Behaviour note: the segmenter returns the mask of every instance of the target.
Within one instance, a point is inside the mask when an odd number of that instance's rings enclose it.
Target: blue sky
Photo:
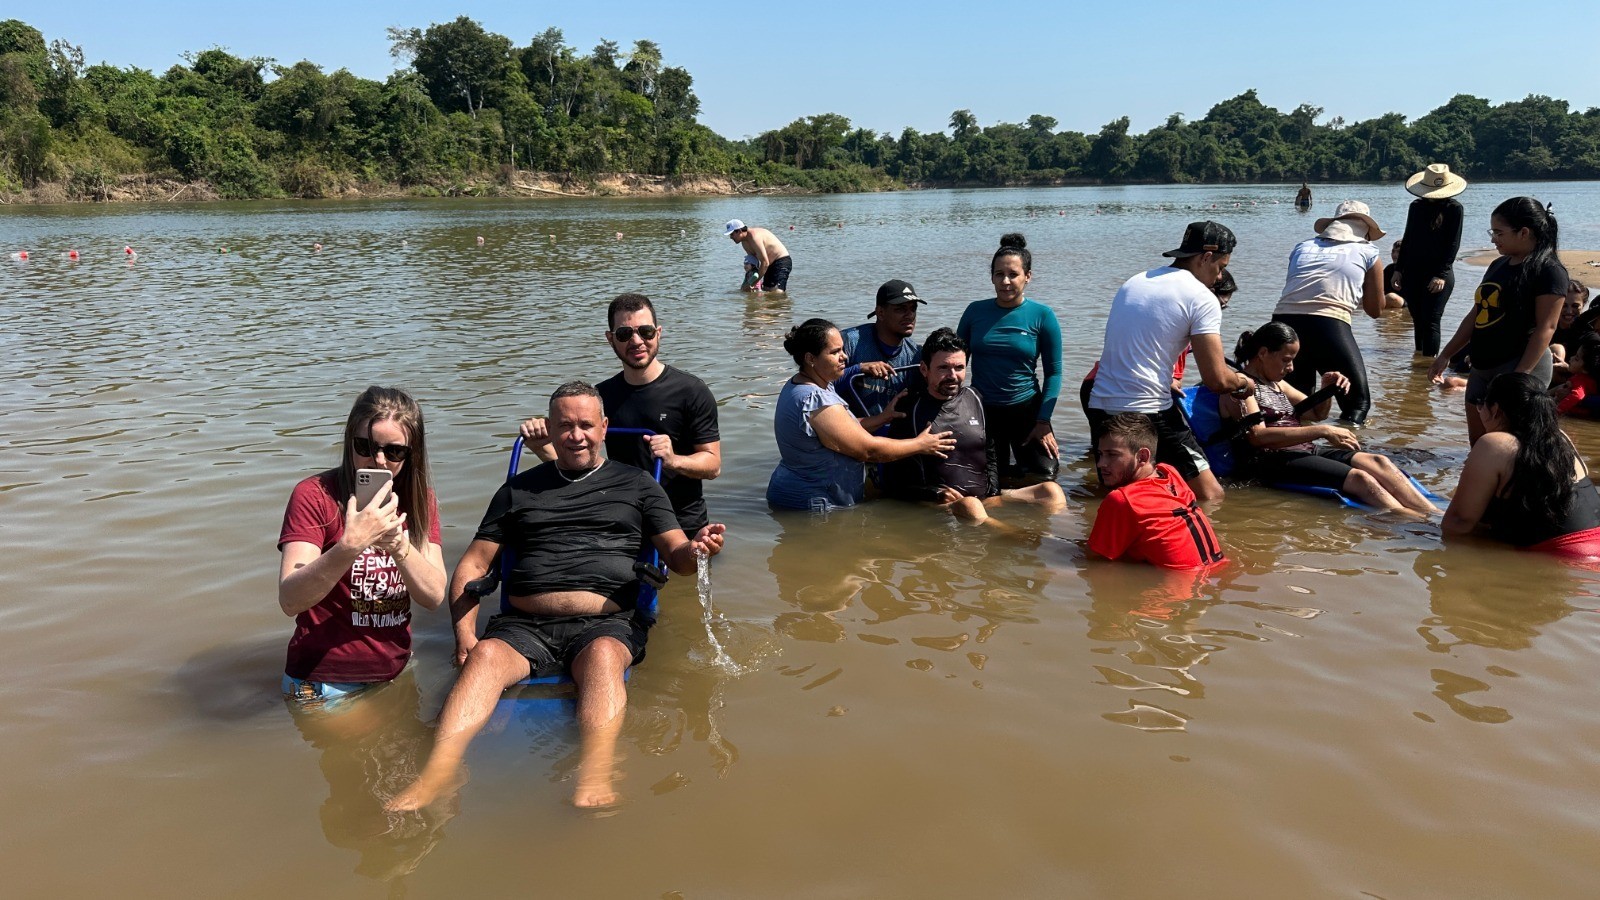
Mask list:
[[[688,4],[602,0],[559,5],[403,0],[374,4],[282,0],[263,4],[134,4],[83,0],[8,11],[46,34],[82,46],[88,61],[163,71],[188,52],[220,45],[239,56],[265,56],[287,65],[302,59],[381,80],[397,67],[387,52],[386,26],[422,27],[466,14],[521,46],[550,25],[563,29],[567,42],[585,52],[603,38],[627,48],[640,37],[660,43],[667,63],[689,69],[702,104],[701,122],[730,138],[754,135],[806,115],[835,111],[874,131],[945,130],[952,110],[970,108],[981,124],[1023,121],[1034,112],[1057,118],[1061,127],[1093,133],[1110,120],[1128,114],[1136,134],[1160,124],[1174,111],[1198,119],[1215,103],[1256,87],[1263,102],[1286,111],[1306,101],[1353,122],[1396,110],[1414,119],[1462,92],[1501,102],[1536,93],[1567,99],[1578,111],[1600,105],[1594,42],[1582,37],[1565,49],[1560,37],[1593,23],[1593,4],[1554,0],[1516,10],[1510,2],[1273,3],[1077,2],[987,4],[903,1]],[[1546,56],[1528,61],[1511,53],[1544,48]]]

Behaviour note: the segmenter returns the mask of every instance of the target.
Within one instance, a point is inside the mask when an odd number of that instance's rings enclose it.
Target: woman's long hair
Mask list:
[[[1521,264],[1516,266],[1507,286],[1507,292],[1514,296],[1519,294],[1534,275],[1552,263],[1558,264],[1558,223],[1552,210],[1529,196],[1510,198],[1498,205],[1492,214],[1513,229],[1528,228],[1535,241],[1535,248]]]
[[[398,499],[398,510],[407,516],[406,526],[411,544],[419,549],[427,543],[431,527],[428,498],[431,491],[431,485],[423,415],[416,401],[401,389],[371,386],[358,397],[349,413],[344,430],[342,459],[337,476],[340,499],[354,494],[356,467],[352,441],[364,424],[370,430],[372,423],[393,420],[406,431],[409,451],[399,474],[395,476],[393,490]]]
[[[1573,473],[1577,463],[1576,451],[1559,426],[1555,402],[1546,392],[1542,383],[1532,375],[1513,372],[1497,376],[1490,384],[1484,401],[1485,407],[1495,407],[1505,422],[1505,430],[1518,440],[1517,453],[1509,485],[1512,489],[1507,499],[1524,521],[1561,520],[1566,516],[1573,499]]]

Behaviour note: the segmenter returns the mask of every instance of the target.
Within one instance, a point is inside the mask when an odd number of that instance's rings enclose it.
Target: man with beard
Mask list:
[[[875,309],[868,317],[877,319],[841,332],[847,357],[847,369],[833,388],[845,399],[858,418],[879,415],[908,384],[907,372],[898,371],[918,364],[922,355],[913,338],[919,305],[925,304],[908,282],[899,279],[886,282],[877,291]],[[863,374],[867,376],[857,385],[855,378]]]
[[[652,437],[616,433],[606,439],[607,457],[651,472],[658,457],[662,463],[662,484],[685,533],[694,535],[708,520],[701,481],[717,478],[721,469],[719,425],[715,399],[700,379],[658,360],[662,334],[650,299],[642,294],[628,293],[617,296],[609,305],[607,341],[623,366],[621,372],[596,386],[611,428],[640,428],[656,432]],[[522,438],[546,461],[553,458],[545,419],[534,417],[521,425]]]
[[[922,384],[909,391],[895,409],[904,415],[890,422],[889,438],[910,438],[931,424],[935,431],[955,433],[956,445],[947,455],[917,455],[888,464],[884,472],[885,492],[898,499],[935,503],[961,518],[977,522],[993,523],[987,511],[1010,500],[1041,504],[1053,512],[1065,507],[1065,496],[1058,483],[1048,481],[1021,488],[1000,490],[995,445],[987,433],[981,399],[965,382],[967,370],[967,344],[949,328],[940,328],[931,333],[923,347],[919,366]]]
[[[1154,461],[1158,440],[1155,423],[1142,413],[1124,413],[1111,416],[1101,424],[1096,463],[1101,483],[1110,491],[1098,510],[1087,544],[1090,551],[1106,559],[1148,562],[1166,569],[1200,569],[1224,563],[1225,557],[1210,522],[1181,474],[1171,465]]]

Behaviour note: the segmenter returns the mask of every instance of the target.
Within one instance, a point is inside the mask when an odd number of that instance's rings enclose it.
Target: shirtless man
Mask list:
[[[442,708],[433,750],[418,779],[386,805],[391,811],[426,807],[456,783],[467,746],[488,721],[503,690],[526,678],[568,672],[576,686],[581,747],[574,804],[583,808],[615,804],[614,756],[626,706],[625,669],[643,656],[650,622],[634,607],[635,559],[642,542],[651,541],[673,572],[694,574],[698,554],[715,555],[722,549],[725,527],[714,522],[699,529],[692,540],[685,536],[664,490],[647,474],[632,466],[608,462],[601,455],[607,424],[597,389],[583,382],[567,382],[550,398],[550,432],[557,459],[513,476],[500,488],[451,579],[450,600],[461,673]],[[476,627],[479,598],[466,587],[489,572],[503,546],[516,553],[509,579],[511,611],[493,618],[480,639]]]
[[[725,232],[730,239],[740,244],[746,252],[757,259],[757,271],[761,277],[760,288],[763,292],[774,291],[786,291],[788,278],[792,268],[792,262],[788,251],[781,241],[768,229],[748,226],[740,220],[734,219],[725,223]]]

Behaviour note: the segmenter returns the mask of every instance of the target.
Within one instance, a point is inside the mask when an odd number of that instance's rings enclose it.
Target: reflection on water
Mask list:
[[[1036,256],[1030,295],[1058,310],[1070,385],[1098,358],[1106,307],[1120,281],[1155,262],[1191,218],[1218,216],[1240,236],[1225,338],[1269,319],[1290,249],[1311,227],[1278,188],[1155,186],[787,198],[84,207],[0,210],[0,245],[82,250],[75,266],[43,251],[27,264],[0,265],[0,535],[12,564],[1,569],[0,767],[10,774],[0,851],[13,895],[239,896],[524,894],[531,883],[556,896],[1320,896],[1593,896],[1598,795],[1581,773],[1600,771],[1600,727],[1590,715],[1600,575],[1482,542],[1440,543],[1437,528],[1262,489],[1237,490],[1211,515],[1231,563],[1203,580],[1086,560],[1080,547],[1097,503],[1083,417],[1069,391],[1057,419],[1069,508],[1056,515],[1008,509],[1004,535],[910,504],[876,503],[821,519],[768,512],[762,494],[774,460],[771,405],[791,369],[780,336],[798,318],[863,322],[878,284],[904,276],[926,300],[917,331],[954,324],[968,301],[990,295],[986,268],[999,233],[1023,229]],[[289,715],[276,691],[290,625],[275,606],[273,541],[292,484],[332,464],[349,399],[371,382],[408,387],[427,414],[448,564],[462,552],[500,478],[513,429],[565,379],[608,377],[617,364],[601,336],[606,302],[625,289],[656,298],[666,360],[703,378],[719,401],[725,466],[706,497],[730,538],[712,573],[717,608],[708,630],[692,578],[668,584],[646,662],[634,670],[620,746],[626,806],[603,819],[567,807],[579,747],[568,701],[539,695],[510,699],[472,750],[458,804],[391,819],[379,803],[412,774],[454,676],[448,615],[416,616],[416,658],[404,679],[332,717]],[[1427,385],[1402,314],[1355,325],[1376,392],[1364,440],[1446,495],[1466,454],[1461,396]],[[741,254],[719,230],[733,216],[779,229],[797,261],[789,296],[738,293]],[[1528,189],[1561,209],[1567,246],[1600,246],[1600,185],[1563,183]],[[1382,187],[1348,187],[1372,206],[1380,223],[1402,222],[1409,195]],[[1471,222],[1522,186],[1493,185],[1466,196]],[[1182,841],[1128,840],[1170,817],[1181,804]],[[1587,458],[1600,449],[1600,425],[1570,426]],[[713,633],[738,671],[718,666]]]

